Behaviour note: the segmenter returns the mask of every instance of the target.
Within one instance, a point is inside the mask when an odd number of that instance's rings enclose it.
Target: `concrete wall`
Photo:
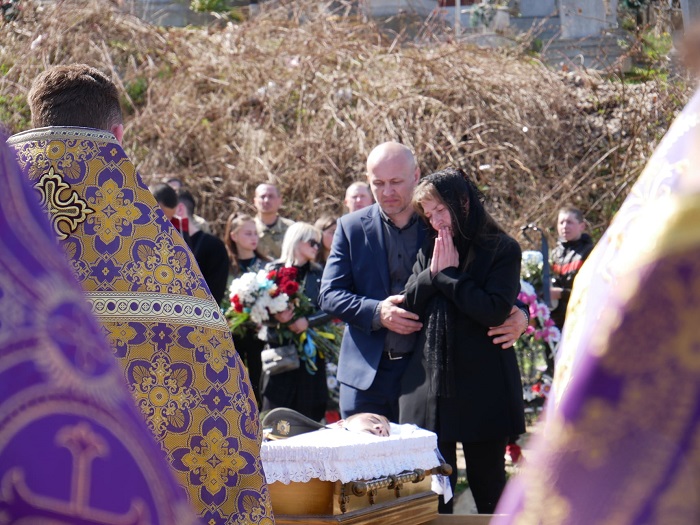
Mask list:
[[[400,11],[408,11],[415,12],[420,15],[426,16],[436,8],[437,4],[437,0],[361,0],[361,3],[368,15],[378,17],[395,15]]]
[[[207,14],[195,13],[189,9],[189,0],[128,0],[123,3],[123,9],[145,20],[150,23],[165,26],[175,26],[180,27],[188,25],[206,25],[212,21],[213,17]]]
[[[617,28],[617,0],[559,0],[559,8],[562,30],[561,37],[565,39],[575,39],[601,35],[604,30]]]

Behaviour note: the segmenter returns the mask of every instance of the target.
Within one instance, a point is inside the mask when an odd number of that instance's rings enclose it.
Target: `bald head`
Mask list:
[[[413,214],[411,199],[413,191],[420,177],[420,173],[414,156],[410,149],[403,145],[396,142],[386,142],[374,148],[368,157],[367,164],[367,179],[375,199],[387,216],[399,227],[405,226]]]
[[[369,206],[373,203],[373,199],[370,187],[368,182],[358,181],[353,183],[347,188],[345,196],[344,203],[350,213]]]
[[[414,171],[416,167],[415,157],[410,149],[404,145],[396,142],[385,142],[375,147],[370,153],[367,160],[367,170],[369,174],[377,165],[387,163],[402,164],[407,170]]]

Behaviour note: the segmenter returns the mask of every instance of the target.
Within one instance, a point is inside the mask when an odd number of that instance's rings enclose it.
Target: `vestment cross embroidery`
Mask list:
[[[58,173],[57,174],[52,166],[49,171],[42,176],[35,186],[41,197],[41,205],[48,213],[52,225],[59,239],[63,240],[76,230],[81,223],[85,221],[88,215],[94,212],[76,191],[72,190],[70,185],[66,183]]]

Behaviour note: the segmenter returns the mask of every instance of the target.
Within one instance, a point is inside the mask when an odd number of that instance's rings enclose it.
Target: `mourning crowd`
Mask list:
[[[316,421],[327,423],[368,412],[398,423],[411,423],[437,433],[439,452],[447,463],[456,465],[458,442],[464,453],[468,481],[479,512],[493,514],[506,483],[504,451],[509,442],[526,432],[521,377],[513,345],[530,324],[531,311],[520,299],[521,247],[488,213],[489,201],[462,167],[451,166],[429,174],[420,173],[420,161],[406,145],[391,141],[376,145],[366,159],[366,172],[346,189],[343,216],[308,216],[298,222],[282,216],[283,198],[277,186],[268,180],[255,187],[251,212],[230,214],[222,238],[216,237],[206,219],[199,216],[192,190],[175,177],[157,175],[148,189],[121,147],[125,134],[115,86],[103,73],[84,65],[54,66],[36,79],[29,96],[34,128],[8,140],[20,168],[9,167],[11,153],[4,152],[7,173],[21,172],[39,193],[69,264],[88,299],[143,415],[202,517],[217,520],[230,515],[246,515],[252,524],[271,519],[269,497],[255,456],[260,444],[259,413],[287,406]],[[574,278],[593,247],[582,212],[569,205],[560,210],[556,227],[559,239],[551,254],[553,318],[561,329]],[[216,436],[236,436],[239,456],[248,458],[237,476],[205,473],[206,447],[215,448]],[[451,513],[452,501],[440,502],[440,512]],[[454,488],[457,468],[449,480]]]

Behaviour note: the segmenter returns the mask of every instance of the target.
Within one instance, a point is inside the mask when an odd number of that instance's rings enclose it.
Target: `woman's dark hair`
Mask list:
[[[239,229],[247,222],[255,222],[254,218],[249,215],[241,213],[232,213],[228,218],[226,224],[224,236],[224,243],[229,256],[230,264],[230,274],[235,277],[239,275],[241,270],[239,263],[238,249],[235,243],[231,238],[231,233],[235,233]],[[270,261],[269,257],[258,249],[254,251],[255,256],[264,261]]]
[[[429,222],[424,213],[422,202],[426,200],[433,200],[443,203],[450,212],[453,226],[454,241],[460,256],[460,262],[465,265],[470,243],[485,245],[505,232],[484,208],[484,195],[461,168],[448,168],[431,174],[422,179],[414,191],[412,203],[417,212],[425,221]],[[431,236],[435,237],[438,233],[433,231]]]

